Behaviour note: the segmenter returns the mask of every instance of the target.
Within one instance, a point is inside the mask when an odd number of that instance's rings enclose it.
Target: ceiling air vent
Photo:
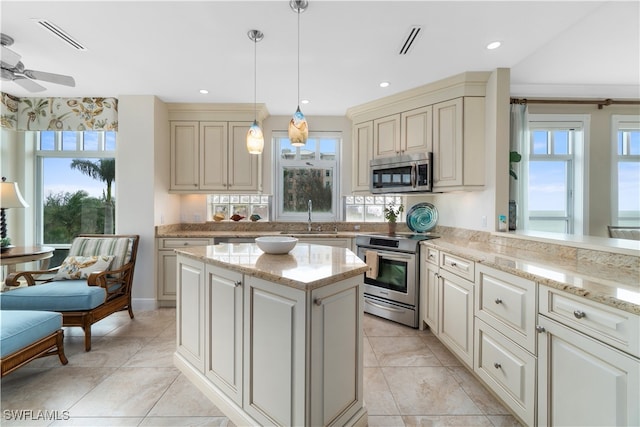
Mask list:
[[[58,38],[77,50],[83,51],[87,50],[83,45],[59,27],[53,23],[49,21],[41,19],[37,19],[36,22],[41,26],[50,32]]]
[[[407,36],[402,43],[399,53],[400,55],[404,55],[408,54],[414,43],[417,39],[421,32],[422,27],[417,25],[411,27],[409,31]]]

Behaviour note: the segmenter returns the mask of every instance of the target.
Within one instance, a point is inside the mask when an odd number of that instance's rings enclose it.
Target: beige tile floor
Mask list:
[[[134,320],[129,320],[127,313],[118,313],[94,325],[92,350],[84,353],[82,331],[78,328],[65,328],[65,351],[70,363],[63,367],[57,358],[51,357],[37,360],[0,380],[1,405],[0,426],[231,426],[231,422],[173,366],[172,357],[175,347],[175,309],[160,309],[152,311],[138,311]],[[509,413],[458,361],[430,332],[416,330],[365,314],[365,330],[364,391],[370,426],[520,426]],[[57,420],[44,420],[43,411],[48,411],[48,418],[57,416]]]

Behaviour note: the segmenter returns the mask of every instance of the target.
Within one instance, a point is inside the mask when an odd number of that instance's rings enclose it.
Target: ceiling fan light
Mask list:
[[[288,131],[288,135],[291,145],[298,147],[306,144],[308,137],[308,126],[307,121],[304,115],[298,107],[291,120],[289,124]]]
[[[247,134],[247,138],[246,142],[247,146],[247,149],[250,154],[260,154],[263,152],[264,144],[264,137],[263,132],[255,119]]]

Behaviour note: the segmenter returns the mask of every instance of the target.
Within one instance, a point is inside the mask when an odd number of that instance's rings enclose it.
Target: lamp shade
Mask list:
[[[264,144],[264,138],[262,130],[255,119],[247,134],[247,139],[246,143],[247,145],[247,149],[250,154],[261,154],[263,150]]]
[[[306,119],[301,111],[299,106],[290,121],[288,129],[288,135],[292,146],[303,146],[306,144],[308,137],[308,125]]]
[[[17,182],[4,182],[4,181],[0,183],[0,208],[4,209],[11,208],[25,208],[29,206],[23,198],[21,194]]]

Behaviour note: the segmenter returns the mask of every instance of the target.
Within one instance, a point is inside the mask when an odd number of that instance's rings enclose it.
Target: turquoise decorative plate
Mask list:
[[[429,231],[435,227],[438,219],[438,212],[434,205],[427,202],[423,202],[415,205],[409,210],[406,217],[406,221],[409,229],[415,232],[421,233]]]

